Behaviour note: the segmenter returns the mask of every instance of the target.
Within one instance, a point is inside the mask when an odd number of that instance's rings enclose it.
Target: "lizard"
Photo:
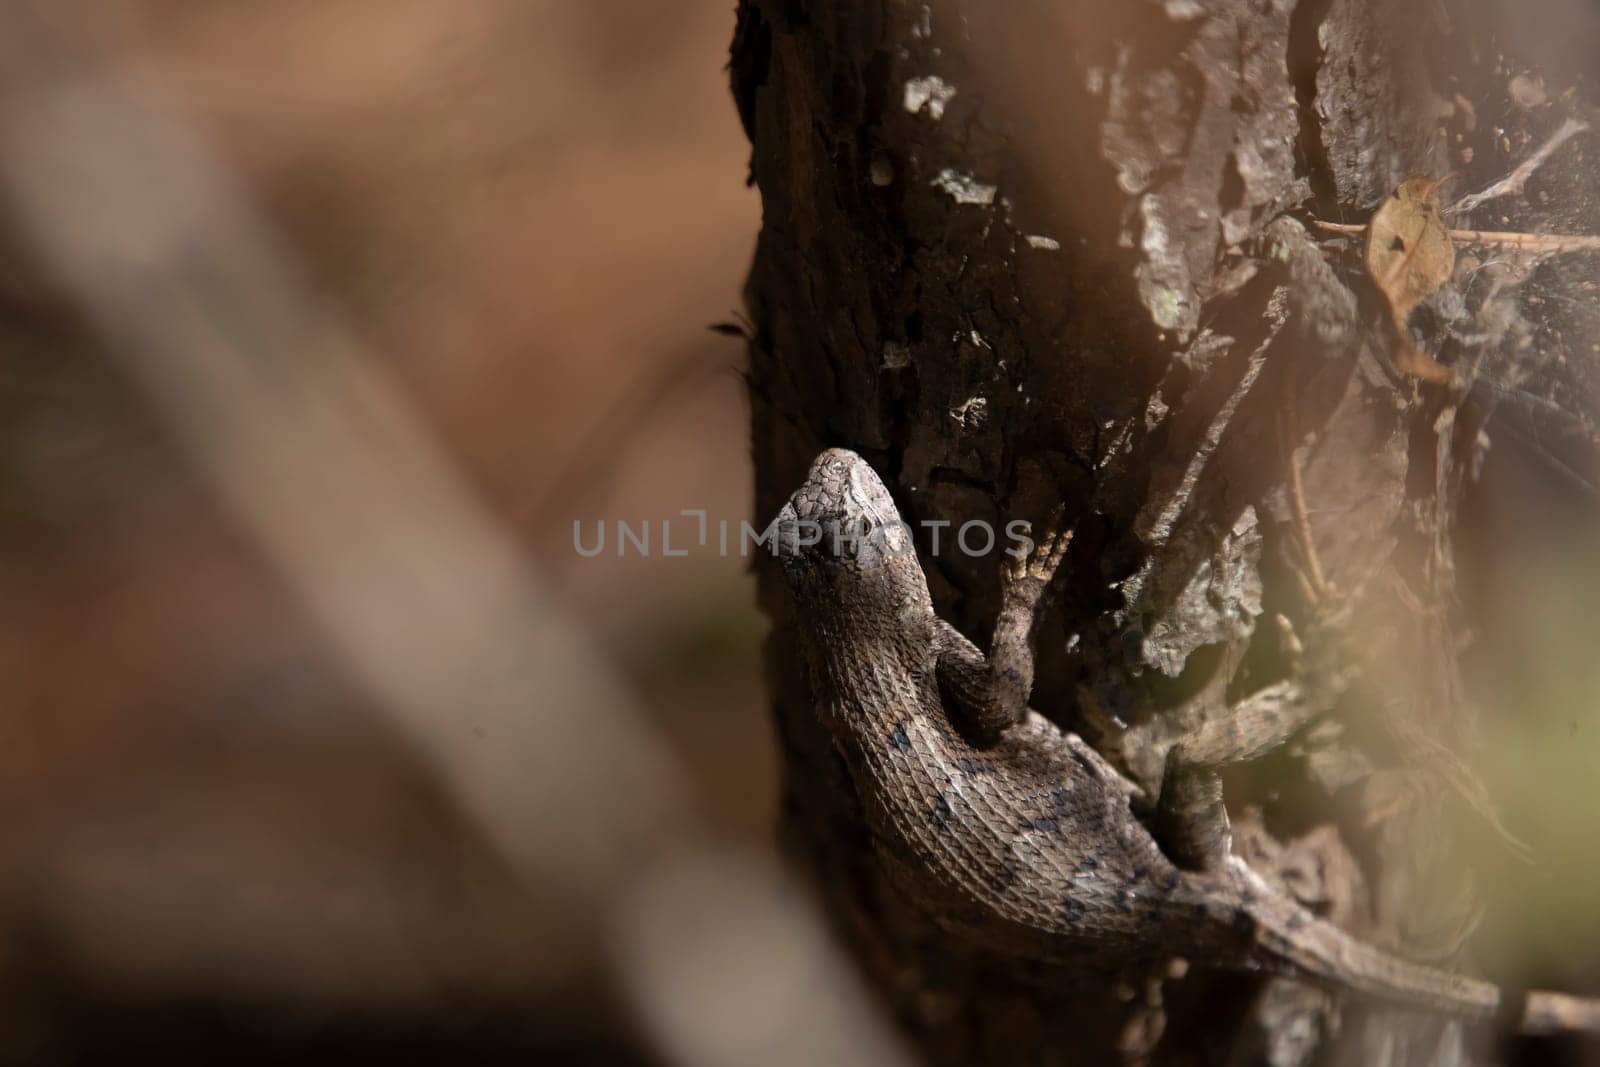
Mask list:
[[[1510,996],[1492,983],[1405,960],[1355,937],[1272,888],[1229,850],[1226,834],[1195,863],[1170,858],[1132,808],[1135,787],[1088,743],[1031,709],[1034,620],[1071,536],[1052,529],[1007,551],[1000,610],[988,655],[936,614],[910,532],[884,482],[864,458],[845,448],[823,450],[770,527],[820,717],[849,770],[879,863],[894,886],[944,929],[1005,954],[1041,963],[1108,969],[1181,957],[1195,965],[1289,977],[1329,989],[1478,1021],[1507,1020],[1522,1032],[1600,1031],[1600,1002],[1549,991]],[[1220,794],[1193,786],[1176,788],[1174,806],[1221,809]]]

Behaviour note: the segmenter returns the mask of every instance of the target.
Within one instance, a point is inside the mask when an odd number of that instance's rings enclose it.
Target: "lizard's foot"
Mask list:
[[[1192,870],[1217,871],[1225,865],[1230,852],[1231,829],[1222,794],[1220,769],[1256,760],[1275,750],[1326,708],[1307,687],[1293,680],[1273,684],[1228,706],[1223,713],[1213,715],[1168,750],[1166,765],[1152,829],[1164,851],[1178,865]]]
[[[1013,549],[1008,551],[1002,578],[1006,595],[1019,594],[1029,602],[1036,602],[1055,575],[1071,543],[1073,531],[1059,527],[1060,517],[1059,511],[1045,532],[1034,540],[1031,523],[1023,523],[1024,533],[1032,542],[1030,550]]]
[[[1131,969],[1115,989],[1115,995],[1128,1006],[1117,1041],[1117,1049],[1123,1064],[1132,1067],[1149,1063],[1160,1044],[1168,1023],[1164,1000],[1164,982],[1168,979],[1180,978],[1187,969],[1186,962],[1179,960],[1165,960]]]

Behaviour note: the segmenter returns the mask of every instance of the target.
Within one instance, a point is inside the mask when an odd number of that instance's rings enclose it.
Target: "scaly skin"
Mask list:
[[[1205,873],[1182,869],[1169,860],[1129,806],[1130,786],[1089,745],[1023,706],[1031,668],[1032,615],[1064,546],[1062,538],[1044,538],[1031,559],[1008,569],[1007,607],[989,659],[936,616],[920,564],[891,496],[869,464],[847,449],[825,450],[778,518],[777,548],[791,592],[821,716],[849,765],[881,863],[904,894],[948,929],[1015,956],[1102,970],[1177,955],[1198,965],[1269,972],[1474,1019],[1489,1019],[1502,1008],[1501,992],[1489,983],[1418,965],[1374,949],[1270,889],[1237,858]],[[1600,1032],[1600,1006],[1555,994],[1531,994],[1520,1021],[1523,1030],[1586,1029]]]

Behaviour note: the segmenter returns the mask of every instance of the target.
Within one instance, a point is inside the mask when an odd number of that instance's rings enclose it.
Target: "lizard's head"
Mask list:
[[[888,609],[901,619],[913,614],[931,615],[931,603],[909,526],[904,523],[886,486],[865,459],[847,449],[836,448],[823,451],[811,465],[806,481],[778,514],[775,547],[791,590],[800,598],[820,598],[858,610]]]

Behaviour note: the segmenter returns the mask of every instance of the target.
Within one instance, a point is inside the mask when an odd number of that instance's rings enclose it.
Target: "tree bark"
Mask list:
[[[1236,850],[1265,876],[1360,936],[1404,953],[1471,970],[1454,945],[1469,923],[1471,874],[1455,855],[1462,836],[1503,839],[1493,806],[1466,766],[1475,717],[1459,676],[1453,528],[1495,394],[1424,385],[1394,369],[1395,335],[1354,245],[1325,244],[1312,219],[1362,222],[1406,175],[1465,170],[1462,189],[1479,189],[1559,122],[1557,113],[1509,104],[1503,19],[1473,0],[1144,0],[1031,3],[742,0],[730,71],[765,215],[748,289],[757,519],[771,519],[821,447],[846,444],[874,462],[914,525],[945,521],[943,550],[922,552],[938,612],[983,645],[998,605],[998,556],[951,549],[955,532],[970,519],[1003,525],[1024,459],[1052,470],[1076,539],[1041,633],[1034,706],[1094,742],[1150,794],[1171,739],[1237,697],[1297,674],[1299,658],[1335,657],[1357,680],[1322,692],[1331,713],[1296,743],[1228,777]],[[1114,981],[1017,965],[943,935],[896,897],[875,868],[849,782],[816,720],[777,573],[758,563],[761,601],[775,623],[766,658],[784,767],[784,841],[820,885],[843,934],[929,1063],[1097,1063],[1118,1053],[1152,1062],[1471,1062],[1486,1039],[1444,1020],[1336,1001],[1303,986],[1210,973],[1199,960],[1180,981],[1131,974]],[[1460,271],[1415,319],[1431,353],[1464,373],[1512,372],[1531,330],[1516,276],[1492,280]]]

